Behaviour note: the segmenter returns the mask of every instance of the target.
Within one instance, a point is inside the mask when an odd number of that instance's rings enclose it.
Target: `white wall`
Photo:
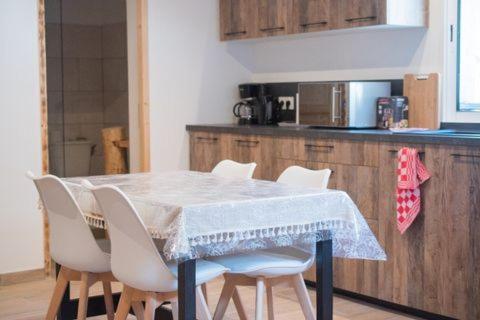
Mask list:
[[[1,0],[0,5],[0,41],[1,45],[0,56],[0,148],[1,152],[0,161],[0,274],[25,270],[43,268],[43,258],[42,216],[37,209],[37,194],[32,183],[25,178],[25,171],[31,170],[39,175],[41,171],[40,107],[37,14],[37,0]]]
[[[149,42],[150,110],[151,132],[151,163],[153,171],[158,171],[188,168],[188,136],[185,128],[185,124],[214,123],[232,122],[232,107],[238,96],[237,84],[251,80],[251,73],[229,53],[230,48],[227,44],[219,42],[218,0],[193,1],[189,0],[150,0],[148,4]]]
[[[430,27],[426,29],[415,29],[368,31],[351,33],[329,34],[316,37],[302,38],[291,38],[283,40],[261,41],[254,43],[249,62],[253,59],[252,70],[254,74],[252,79],[259,82],[280,81],[302,81],[380,79],[403,78],[404,73],[416,73],[443,72],[444,58],[444,42],[446,28],[444,14],[444,1],[432,0],[430,4]]]

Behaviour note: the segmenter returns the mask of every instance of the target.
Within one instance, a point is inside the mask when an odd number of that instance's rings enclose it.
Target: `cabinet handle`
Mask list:
[[[392,153],[398,154],[398,151],[400,150],[391,149],[389,150],[388,151],[388,152],[394,154]],[[421,155],[425,155],[425,152],[423,151],[419,151],[418,154]]]
[[[325,148],[331,150],[335,149],[333,145],[318,145],[310,144],[306,144],[304,145],[306,149],[318,149]]]
[[[208,142],[217,142],[218,140],[218,138],[216,137],[197,137],[196,139],[201,142],[201,141]]]
[[[262,28],[259,30],[263,32],[276,31],[280,31],[285,29],[286,28],[282,26],[280,27],[274,27],[266,28]]]
[[[229,36],[239,35],[243,35],[247,33],[248,32],[244,30],[244,31],[228,32],[224,33],[224,35]]]
[[[455,157],[472,158],[475,159],[480,159],[480,155],[468,155],[455,153],[451,153],[453,154],[450,154],[450,156]]]
[[[260,142],[261,141],[255,140],[242,140],[238,139],[234,141],[239,145],[247,147],[256,147]]]
[[[328,23],[328,21],[324,20],[316,22],[303,23],[299,25],[304,28],[305,28],[313,26],[318,26],[327,25]]]
[[[377,19],[377,16],[366,16],[368,17],[364,17],[348,18],[344,20],[347,22],[360,22],[369,21]]]

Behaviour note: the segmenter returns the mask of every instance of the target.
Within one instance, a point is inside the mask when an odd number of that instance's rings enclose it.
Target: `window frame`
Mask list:
[[[443,116],[444,122],[480,123],[480,109],[473,111],[463,111],[459,110],[460,104],[459,93],[460,95],[460,74],[459,70],[460,62],[460,23],[460,13],[459,6],[462,0],[448,0],[446,3],[445,13],[446,11],[445,36],[445,68],[444,72],[445,76],[444,91],[444,109]]]

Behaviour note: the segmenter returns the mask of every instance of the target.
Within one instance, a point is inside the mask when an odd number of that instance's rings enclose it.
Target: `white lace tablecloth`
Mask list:
[[[218,255],[248,250],[291,245],[310,245],[317,241],[331,238],[333,242],[333,255],[337,257],[379,260],[385,260],[386,256],[359,210],[347,194],[342,191],[297,187],[273,182],[257,180],[228,179],[211,174],[188,171],[163,173],[148,173],[106,176],[96,176],[86,178],[94,185],[112,184],[120,188],[133,203],[141,218],[154,238],[165,239],[164,254],[169,259]],[[81,186],[81,178],[65,178],[64,180],[78,202],[90,224],[99,227],[105,227],[100,211],[90,191]]]

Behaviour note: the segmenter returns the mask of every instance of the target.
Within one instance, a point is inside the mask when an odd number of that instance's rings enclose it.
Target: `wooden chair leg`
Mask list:
[[[267,285],[266,292],[267,290],[267,304],[268,316],[268,320],[274,320],[274,315],[273,296],[273,289],[271,285]]]
[[[154,294],[147,294],[146,299],[145,309],[144,318],[146,320],[154,320],[155,318],[155,312],[158,306],[160,305]]]
[[[262,277],[260,277],[256,279],[256,305],[255,316],[255,320],[262,320],[263,318],[263,301],[265,289],[265,279]]]
[[[88,299],[90,283],[90,274],[87,272],[82,272],[81,274],[80,287],[80,293],[79,297],[77,319],[80,320],[86,320],[88,304]]]
[[[219,320],[223,319],[225,313],[228,306],[228,304],[233,294],[235,289],[235,285],[232,280],[229,280],[226,276],[225,278],[225,282],[216,308],[214,314],[213,319],[215,320]]]
[[[301,273],[292,276],[292,283],[296,293],[299,302],[306,320],[316,320],[314,309],[311,302],[303,277]]]
[[[208,298],[207,289],[207,285],[208,284],[204,283],[201,285],[201,289],[206,303],[208,306]]]
[[[105,306],[107,314],[107,319],[110,320],[114,320],[114,308],[112,292],[111,283],[108,281],[102,281],[102,283],[104,295]]]
[[[56,283],[55,287],[48,309],[47,314],[45,320],[55,320],[62,299],[69,282],[67,278],[67,273],[64,267],[61,267]]]
[[[207,303],[203,294],[203,289],[201,286],[197,286],[196,291],[196,300],[197,316],[199,320],[212,320],[212,317],[208,308],[208,307]]]
[[[124,285],[124,286],[116,312],[115,316],[115,320],[124,320],[127,318],[132,302],[132,298],[134,291],[134,289]]]
[[[178,310],[178,301],[176,300],[172,301],[171,302],[172,316],[173,320],[177,320],[179,319]]]
[[[232,297],[232,298],[238,314],[240,320],[248,320],[247,315],[245,310],[237,288],[235,286]]]
[[[132,308],[137,319],[138,320],[144,320],[144,307],[142,302],[138,301],[133,301],[131,304]]]

